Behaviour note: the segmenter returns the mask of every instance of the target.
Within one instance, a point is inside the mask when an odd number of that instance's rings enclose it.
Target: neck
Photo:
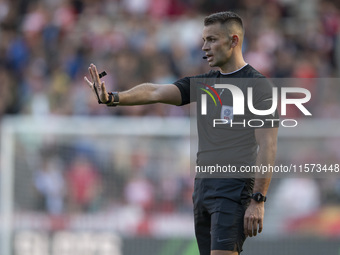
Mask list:
[[[244,64],[228,69],[223,69],[223,71],[220,67],[220,70],[221,74],[228,74],[233,73],[241,69],[248,64],[245,62],[244,63]]]
[[[242,54],[240,55],[230,59],[230,61],[224,65],[219,68],[221,73],[230,73],[235,71],[241,68],[246,65],[246,63],[243,58]]]

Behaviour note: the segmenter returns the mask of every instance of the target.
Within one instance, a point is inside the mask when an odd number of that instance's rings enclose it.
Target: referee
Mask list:
[[[194,88],[190,81],[193,77],[215,82],[225,79],[232,79],[234,85],[246,95],[250,86],[253,90],[253,104],[255,109],[271,109],[271,84],[267,82],[264,76],[244,61],[242,53],[242,46],[244,35],[244,29],[242,19],[236,14],[232,12],[221,12],[205,17],[202,37],[204,42],[202,48],[205,53],[205,58],[211,67],[217,67],[219,71],[213,71],[192,77],[186,77],[171,84],[158,84],[144,83],[122,92],[107,92],[104,82],[101,81],[95,65],[90,64],[89,71],[92,82],[87,77],[83,77],[97,97],[99,102],[109,106],[128,105],[141,105],[155,103],[162,103],[180,106],[196,101],[199,106],[198,97],[203,90]],[[196,175],[193,195],[194,209],[195,233],[201,255],[235,255],[240,253],[246,237],[255,236],[263,230],[264,206],[267,191],[271,180],[271,174],[263,176],[256,175],[237,178],[209,178],[203,175]],[[243,120],[238,120],[239,116],[233,116],[233,99],[229,90],[217,90],[221,103],[217,108],[208,104],[207,109],[215,109],[204,116],[198,118],[199,150],[197,154],[197,164],[203,166],[221,164],[228,164],[236,167],[256,165],[261,166],[274,165],[276,152],[278,125],[263,125],[257,128],[251,127],[238,127],[232,128],[229,124],[217,128],[208,123],[215,118],[233,120],[237,123],[244,123],[251,118],[264,119],[268,118],[277,119],[277,111],[269,116],[254,116],[246,105]],[[202,89],[215,90],[204,83]]]

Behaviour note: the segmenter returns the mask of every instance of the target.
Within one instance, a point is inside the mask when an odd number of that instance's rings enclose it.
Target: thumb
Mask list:
[[[100,87],[101,89],[101,93],[100,97],[102,102],[107,102],[108,100],[108,94],[106,90],[105,83],[106,82],[102,82]]]
[[[102,90],[104,94],[108,94],[107,93],[105,85],[105,83],[104,80],[101,84],[101,90]]]

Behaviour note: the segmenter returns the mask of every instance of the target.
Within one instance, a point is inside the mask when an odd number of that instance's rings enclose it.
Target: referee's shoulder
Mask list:
[[[244,75],[245,77],[254,78],[267,78],[266,76],[261,73],[252,66],[248,64],[248,68],[245,69],[244,71],[245,71]]]

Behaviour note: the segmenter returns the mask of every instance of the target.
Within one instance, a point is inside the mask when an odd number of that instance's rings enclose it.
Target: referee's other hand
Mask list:
[[[244,220],[244,232],[246,237],[250,237],[255,236],[258,234],[256,233],[261,233],[263,228],[264,208],[264,202],[257,202],[253,200],[251,200],[250,204],[245,213]]]

